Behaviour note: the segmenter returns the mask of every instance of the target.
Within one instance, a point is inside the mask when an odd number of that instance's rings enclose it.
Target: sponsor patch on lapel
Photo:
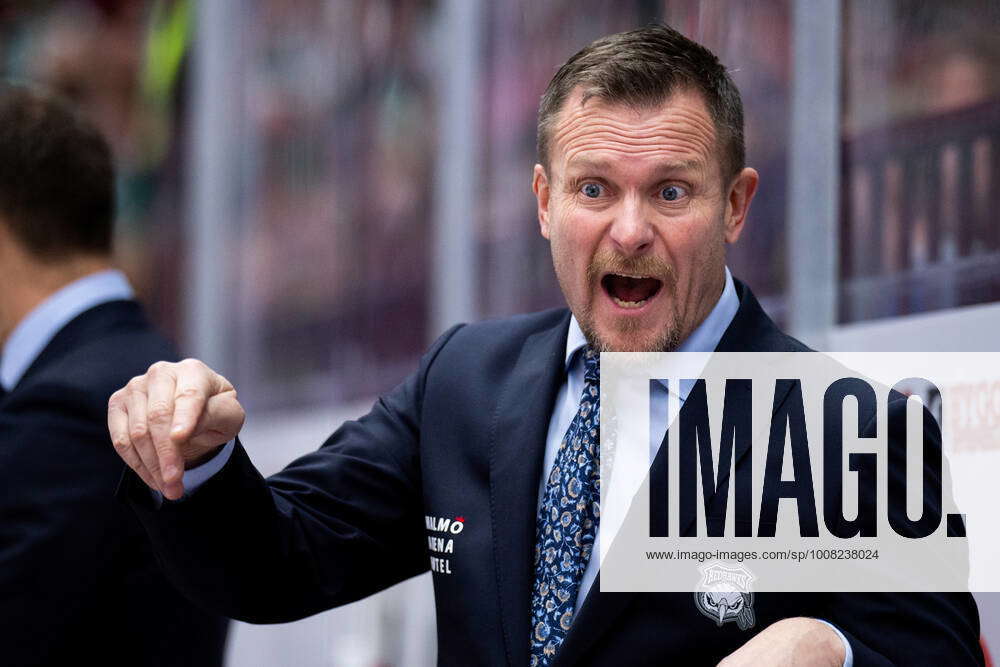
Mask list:
[[[741,565],[724,564],[720,562],[712,562],[698,568],[702,576],[694,595],[695,606],[701,613],[721,627],[726,623],[735,622],[741,630],[747,630],[755,625],[755,617],[753,607],[754,595],[752,591],[752,583],[755,579],[754,575]]]
[[[452,555],[455,550],[455,537],[461,534],[465,527],[466,520],[464,516],[457,516],[453,518],[439,516],[425,515],[425,527],[428,533],[427,539],[428,551],[430,555],[430,568],[433,573],[452,575]]]

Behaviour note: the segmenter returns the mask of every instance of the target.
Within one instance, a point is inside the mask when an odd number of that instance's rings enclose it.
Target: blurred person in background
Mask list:
[[[127,276],[153,322],[172,339],[181,335],[178,278],[174,269],[177,257],[185,251],[181,230],[184,193],[185,102],[183,93],[193,21],[192,0],[58,0],[51,2],[17,3],[0,11],[0,78],[35,83],[61,96],[100,131],[110,145],[116,169],[115,262]]]
[[[150,326],[125,276],[111,266],[114,172],[109,147],[98,130],[60,99],[35,89],[3,83],[0,89],[0,517],[0,662],[6,665],[67,665],[83,660],[103,665],[221,665],[228,622],[183,599],[166,581],[132,512],[114,500],[113,491],[121,473],[121,460],[109,453],[105,420],[107,399],[116,388],[160,358],[175,358],[171,345]]]
[[[599,351],[800,351],[808,349],[776,328],[746,285],[730,276],[724,248],[740,238],[759,174],[744,165],[742,103],[728,72],[711,52],[669,28],[656,26],[603,38],[576,54],[558,71],[542,98],[538,125],[539,155],[533,182],[541,233],[548,241],[567,308],[452,328],[433,344],[414,374],[377,402],[369,414],[338,429],[321,447],[265,481],[236,439],[245,417],[232,384],[197,360],[156,364],[111,397],[107,419],[114,446],[131,468],[119,491],[139,515],[176,586],[220,612],[252,622],[284,622],[352,601],[430,569],[434,578],[440,664],[627,664],[650,663],[753,665],[982,664],[976,608],[969,594],[757,594],[749,614],[737,624],[706,618],[686,593],[601,593],[593,551],[598,529]]]

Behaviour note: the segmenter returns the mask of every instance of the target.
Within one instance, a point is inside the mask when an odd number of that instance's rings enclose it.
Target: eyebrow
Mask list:
[[[610,170],[611,166],[608,161],[599,159],[588,159],[584,158],[571,161],[566,167],[566,172],[577,172],[581,171],[586,172],[593,171],[600,172]],[[656,174],[665,174],[700,169],[702,166],[702,161],[695,159],[684,160],[667,162],[663,162],[657,165],[654,170]]]

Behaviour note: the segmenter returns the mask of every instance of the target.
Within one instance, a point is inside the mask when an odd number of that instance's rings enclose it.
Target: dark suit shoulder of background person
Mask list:
[[[0,509],[6,518],[0,526],[0,600],[0,631],[5,647],[5,665],[66,664],[82,656],[100,658],[103,664],[174,665],[220,665],[225,638],[225,622],[200,610],[172,590],[156,564],[142,530],[131,511],[113,499],[122,464],[108,444],[105,422],[106,401],[115,388],[146,369],[155,360],[176,357],[168,343],[149,326],[137,302],[115,301],[98,305],[75,318],[58,333],[0,405]]]
[[[124,275],[110,267],[113,170],[105,142],[88,124],[54,98],[22,87],[2,86],[0,94],[0,288],[0,664],[21,666],[73,664],[82,661],[103,665],[188,665],[215,667],[222,664],[227,621],[203,611],[174,591],[161,571],[132,512],[113,499],[122,464],[111,448],[106,428],[106,404],[111,392],[158,360],[177,358],[172,346],[149,324]]]

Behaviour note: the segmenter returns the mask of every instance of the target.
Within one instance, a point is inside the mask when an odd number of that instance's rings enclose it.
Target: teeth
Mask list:
[[[643,279],[650,278],[650,276],[631,275],[629,274],[615,274],[617,275],[628,278],[633,279]]]
[[[612,297],[613,301],[619,306],[625,308],[637,308],[642,306],[647,300],[637,301],[639,302],[631,301],[625,301],[617,297]]]

